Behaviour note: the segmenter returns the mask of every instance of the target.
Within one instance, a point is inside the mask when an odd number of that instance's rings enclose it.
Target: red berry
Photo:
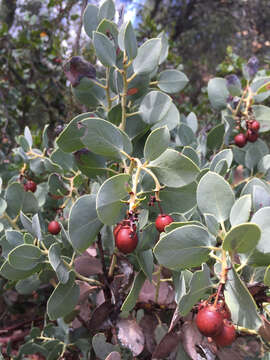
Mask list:
[[[230,320],[231,318],[231,313],[225,302],[222,301],[217,304],[217,308],[219,309],[221,316],[222,314],[223,319],[225,319]]]
[[[115,237],[116,237],[117,234],[120,229],[122,228],[123,224],[122,223],[118,223],[115,227],[113,231],[114,238]]]
[[[208,337],[212,337],[219,334],[222,330],[223,326],[223,318],[218,308],[213,306],[214,305],[208,305],[203,308],[199,310],[196,319],[196,323],[199,330],[202,334]]]
[[[226,320],[224,320],[224,324],[222,329],[220,333],[217,335],[213,337],[213,339],[216,343],[218,346],[223,347],[231,345],[234,341],[236,337],[236,333],[234,325],[230,322]]]
[[[155,223],[156,229],[160,232],[164,232],[165,226],[169,225],[172,221],[173,223],[173,219],[170,215],[164,214],[159,214],[157,218],[156,219]]]
[[[55,221],[51,221],[48,226],[48,230],[52,235],[56,235],[61,231],[61,227],[59,223],[58,222],[54,220]]]
[[[256,132],[254,132],[249,129],[248,128],[246,135],[247,141],[252,142],[256,142],[256,141],[258,138],[258,133]]]
[[[114,233],[115,239],[115,244],[119,251],[126,254],[129,253],[133,252],[137,246],[138,241],[138,237],[137,236],[136,231],[129,226],[128,225],[124,225],[123,227],[122,225],[118,231]]]
[[[258,132],[260,128],[260,124],[259,122],[255,120],[255,121],[252,122],[250,126],[250,129],[255,132]]]
[[[27,191],[35,192],[37,188],[37,186],[35,182],[31,180],[28,180],[24,185],[24,190]]]
[[[235,144],[236,145],[241,148],[245,146],[247,141],[245,134],[241,133],[237,134],[234,138],[234,142]]]

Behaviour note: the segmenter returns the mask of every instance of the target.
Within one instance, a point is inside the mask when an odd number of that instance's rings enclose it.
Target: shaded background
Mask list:
[[[69,121],[77,114],[85,110],[72,98],[69,85],[62,71],[62,63],[71,56],[81,54],[88,60],[95,64],[92,46],[83,29],[81,19],[83,10],[88,3],[96,3],[100,1],[76,0],[0,0],[0,131],[1,135],[0,160],[12,149],[14,137],[27,125],[39,135],[45,123],[49,123],[53,130]],[[139,43],[150,37],[154,37],[164,30],[169,38],[170,44],[170,54],[165,67],[178,67],[184,71],[190,80],[190,84],[183,93],[174,97],[181,111],[185,114],[195,110],[200,122],[211,121],[217,115],[210,109],[205,90],[205,85],[212,76],[240,72],[243,61],[255,54],[260,60],[261,65],[268,69],[270,42],[270,8],[268,0],[140,0],[131,1],[116,1],[118,11],[124,10],[126,20],[130,18],[136,28]]]

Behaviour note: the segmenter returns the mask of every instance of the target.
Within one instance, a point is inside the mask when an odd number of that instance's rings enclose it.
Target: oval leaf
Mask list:
[[[139,108],[140,114],[144,122],[148,124],[154,124],[162,120],[165,116],[169,110],[172,102],[172,99],[167,95],[159,91],[151,91],[144,97],[141,103]]]
[[[31,270],[34,268],[41,262],[43,255],[41,251],[38,247],[28,244],[22,244],[24,245],[20,245],[12,250],[9,254],[8,259],[10,265],[16,269],[27,271],[27,270]]]
[[[168,233],[159,240],[154,249],[154,253],[159,263],[160,264],[173,270],[179,270],[191,267],[200,266],[203,262],[207,261],[210,250],[206,247],[210,245],[210,235],[204,228],[196,225],[184,225],[186,226],[179,227]]]
[[[269,240],[270,236],[270,224],[269,220],[270,216],[270,207],[264,207],[256,212],[253,216],[251,220],[254,223],[258,225],[261,231],[261,237],[256,249],[262,253],[270,253],[270,244]]]
[[[106,67],[114,66],[116,61],[116,52],[113,44],[109,39],[108,37],[101,33],[94,31],[93,34],[93,41],[96,52],[96,54],[101,63]]]
[[[194,181],[199,173],[199,169],[196,164],[187,157],[180,153],[176,151],[168,148],[165,152],[154,161],[150,162],[149,166],[157,176],[160,181],[165,185],[171,187],[180,187],[188,184]]]
[[[154,131],[150,133],[145,143],[144,150],[144,156],[146,161],[150,161],[154,160],[162,154],[168,147],[170,140],[170,135],[169,131],[167,127],[164,127],[156,129]]]
[[[227,304],[231,312],[233,323],[237,324],[243,327],[250,329],[258,330],[262,324],[261,320],[258,314],[256,304],[253,298],[248,290],[236,272],[233,267],[228,273],[228,280],[226,283],[225,292],[224,292],[226,304]]]
[[[248,221],[250,215],[251,209],[251,198],[250,194],[247,194],[237,199],[230,212],[230,222],[232,226],[234,226]]]
[[[125,174],[121,174],[112,177],[105,181],[100,188],[97,195],[97,199],[96,203],[97,209],[97,213],[99,218],[103,223],[108,225],[112,225],[123,219],[124,217],[126,207],[122,201],[128,195],[127,188],[127,184],[131,176]]]
[[[161,39],[157,38],[153,38],[153,39],[148,40],[143,44],[142,44],[138,50],[138,53],[136,57],[133,62],[133,64],[134,72],[138,74],[143,74],[150,73],[157,67],[159,60],[161,52]]]
[[[177,70],[166,70],[162,72],[161,72],[158,79],[158,87],[163,91],[169,93],[175,93],[181,91],[185,87],[188,82],[188,78],[187,77],[184,73]]]
[[[229,92],[226,85],[226,80],[222,78],[214,78],[209,81],[207,91],[208,89],[208,96],[211,104],[214,109],[220,110],[225,109],[227,105],[227,99],[229,95]]]
[[[235,199],[234,194],[229,184],[219,175],[215,173],[208,171],[201,179],[198,185],[197,192],[197,201],[199,209],[203,213],[208,213],[214,215],[220,223],[228,218]]]
[[[98,218],[96,208],[96,196],[91,194],[82,196],[76,201],[72,207],[70,212],[68,228],[69,228],[69,236],[73,247],[80,252],[82,252],[88,248],[94,241],[96,237],[102,226],[102,224]]]
[[[75,282],[75,276],[74,272],[70,272],[69,277],[69,281],[65,284],[59,283],[51,295],[47,303],[47,312],[50,320],[55,320],[68,314],[72,312],[78,301],[80,292],[79,286]]]
[[[91,151],[99,155],[105,156],[109,158],[116,159],[120,159],[124,156],[120,153],[123,149],[132,151],[132,146],[130,141],[127,135],[119,130],[116,126],[105,120],[98,118],[91,118],[89,119],[84,119],[81,123],[84,128],[84,134],[81,138],[81,140],[86,147]]]
[[[261,233],[260,228],[256,224],[250,223],[244,223],[246,224],[241,224],[234,227],[230,229],[230,230],[226,235],[223,242],[223,249],[226,250],[235,252],[240,253],[247,253],[255,248],[260,239]]]

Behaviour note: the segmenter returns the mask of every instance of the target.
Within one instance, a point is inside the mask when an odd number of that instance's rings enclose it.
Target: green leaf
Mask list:
[[[32,228],[35,235],[40,242],[42,239],[42,235],[39,219],[38,214],[35,214],[32,219]]]
[[[270,108],[266,106],[262,105],[253,105],[252,108],[255,119],[260,123],[260,127],[259,132],[266,132],[270,130]]]
[[[80,171],[87,176],[92,179],[98,176],[103,175],[108,171],[109,171],[106,167],[106,162],[105,158],[99,155],[95,154],[88,150],[84,148],[84,149],[78,151],[74,154],[75,156],[76,163]]]
[[[0,216],[2,216],[2,214],[6,211],[7,205],[6,201],[4,199],[0,198]]]
[[[78,198],[72,207],[70,212],[69,221],[69,234],[72,245],[76,251],[82,252],[86,250],[94,241],[96,237],[102,226],[102,224],[97,216],[96,207],[96,196],[92,194],[88,195],[85,195]]]
[[[255,186],[260,186],[264,188],[265,188],[266,191],[270,191],[270,189],[269,185],[265,182],[255,177],[248,181],[247,183],[243,188],[241,192],[241,196],[248,194],[253,195],[253,190]]]
[[[20,215],[20,220],[24,228],[32,234],[35,235],[32,227],[32,222],[21,210]]]
[[[226,108],[227,104],[227,99],[229,95],[229,92],[226,85],[226,80],[222,78],[212,78],[208,83],[208,89],[207,87],[208,92],[208,96],[212,107],[217,110],[221,110]]]
[[[137,253],[137,259],[141,269],[147,277],[151,283],[152,279],[152,274],[154,269],[154,265],[152,249],[149,249],[145,251],[141,251]]]
[[[159,91],[151,91],[145,96],[144,97],[140,105],[139,110],[141,116],[144,122],[148,124],[153,124],[157,123],[163,119],[166,115],[170,108],[172,101],[172,99],[167,95]]]
[[[79,115],[72,119],[56,140],[56,142],[60,149],[64,152],[70,153],[80,149],[84,147],[84,145],[81,140],[81,138],[84,134],[85,129],[79,126],[80,122],[85,119],[89,118],[93,113],[88,112]]]
[[[215,216],[214,215],[205,213],[204,215],[205,221],[205,223],[210,233],[217,237],[219,229],[219,224]]]
[[[118,38],[119,46],[122,51],[126,51],[126,53],[129,59],[134,59],[137,55],[137,41],[136,37],[131,21],[127,22],[129,23],[124,23],[121,27],[120,29]]]
[[[115,126],[109,122],[105,120],[98,118],[92,118],[81,121],[82,125],[84,128],[84,134],[81,138],[81,140],[86,147],[91,151],[99,155],[105,156],[112,159],[122,159],[123,155],[121,154],[121,150],[124,150],[129,153],[132,152],[132,146],[131,142],[126,134],[122,132]]]
[[[97,6],[90,4],[88,4],[84,12],[83,17],[83,21],[84,29],[87,35],[91,38],[92,38],[92,33],[97,27],[99,22],[98,17],[99,10]]]
[[[69,191],[66,186],[66,185],[62,179],[62,178],[60,175],[56,174],[51,174],[48,179],[49,191],[50,194],[59,196],[63,196],[68,195]]]
[[[258,171],[264,174],[267,173],[270,168],[270,154],[268,154],[264,156],[260,161],[258,165]]]
[[[270,224],[269,220],[270,216],[270,207],[264,207],[256,212],[253,216],[251,220],[251,222],[252,222],[258,225],[261,231],[261,237],[256,249],[262,253],[270,253],[270,244],[269,240],[270,236]]]
[[[214,215],[219,222],[221,222],[229,218],[230,212],[235,200],[234,194],[229,184],[219,175],[213,172],[209,171],[202,177],[198,185],[197,190],[197,203],[200,210],[203,214],[208,213]]]
[[[248,221],[250,215],[251,209],[251,198],[250,193],[246,195],[242,196],[238,199],[236,201],[231,209],[230,214],[230,222],[232,226],[236,226],[237,225]]]
[[[80,81],[80,82],[76,87],[72,87],[72,91],[74,95],[81,104],[85,105],[90,108],[96,107],[99,105],[106,106],[107,103],[105,90],[95,83],[92,79],[85,77],[83,77]]]
[[[52,321],[69,314],[73,310],[76,305],[78,301],[80,292],[79,287],[75,282],[75,276],[74,272],[70,271],[69,277],[69,281],[65,284],[59,283],[51,295],[47,303],[47,312],[49,317]]]
[[[111,353],[114,351],[120,351],[119,346],[120,345],[113,345],[113,344],[106,341],[106,338],[104,334],[102,333],[98,333],[93,336],[92,343],[93,349],[97,358],[101,359],[106,360],[110,353]],[[90,347],[88,344],[88,348]]]
[[[163,30],[157,37],[161,39],[161,51],[159,61],[159,65],[165,61],[167,59],[168,55],[169,46],[168,43],[168,38],[165,32]]]
[[[179,188],[175,188],[165,187],[160,193],[160,198],[162,202],[162,208],[165,213],[170,213],[177,212],[184,213],[192,209],[196,204],[196,195],[197,183],[193,182],[189,184]]]
[[[234,269],[233,267],[228,273],[228,281],[226,282],[224,296],[225,294],[225,301],[231,312],[232,318],[233,323],[237,324],[240,326],[250,329],[258,330],[261,326],[262,322],[258,314],[256,304],[253,298],[248,290]]]
[[[179,270],[192,267],[199,266],[208,259],[208,255],[211,250],[206,247],[210,245],[210,235],[203,227],[196,225],[185,225],[175,229],[167,234],[163,235],[154,248],[154,253],[158,261],[158,263],[172,270]]]
[[[188,82],[189,81],[187,77],[184,73],[177,70],[166,70],[161,72],[158,78],[158,87],[163,91],[169,93],[176,93],[180,91],[185,87]]]
[[[120,103],[110,109],[108,113],[108,121],[109,121],[113,124],[117,126],[120,125],[121,121],[122,113],[122,108]]]
[[[51,156],[50,156],[52,161],[57,164],[61,167],[66,171],[71,171],[74,167],[74,157],[72,154],[64,152],[60,148],[56,148],[51,154]]]
[[[252,200],[253,204],[253,208],[254,212],[255,212],[261,208],[263,207],[270,206],[270,191],[267,191],[264,187],[255,185],[253,188]]]
[[[187,185],[195,180],[199,172],[199,168],[187,157],[180,153],[176,151],[171,149],[167,149],[163,154],[153,161],[150,162],[149,166],[153,171],[161,182],[165,185],[171,187],[179,187]]]
[[[270,90],[268,89],[268,85],[270,81],[270,77],[259,77],[255,79],[254,80],[250,86],[253,93],[258,93],[253,97],[255,102],[255,103],[259,103],[263,101],[268,98],[270,94]]]
[[[186,156],[192,160],[199,168],[200,165],[200,161],[198,153],[190,146],[185,146],[182,150],[182,154]]]
[[[232,251],[236,253],[246,253],[254,249],[258,243],[260,239],[261,233],[260,228],[256,224],[250,223],[243,223],[245,224],[240,224],[233,227],[230,230],[226,235],[223,242],[223,249],[228,251]]]
[[[122,201],[127,197],[128,193],[127,185],[129,180],[130,180],[130,176],[125,174],[119,174],[121,175],[116,175],[108,179],[103,183],[98,192],[96,204],[97,208],[97,213],[100,220],[105,224],[109,225],[113,225],[124,218],[124,215],[127,207]]]
[[[134,307],[136,303],[140,291],[145,281],[146,277],[143,271],[140,271],[136,276],[133,282],[132,287],[128,295],[122,305],[121,310],[121,311],[126,312],[127,312],[131,311]]]
[[[16,281],[22,279],[24,279],[37,272],[40,271],[41,267],[40,264],[39,264],[31,270],[25,270],[27,271],[21,270],[20,270],[13,268],[9,263],[7,259],[3,264],[0,269],[0,275],[9,280]]]
[[[205,264],[202,265],[202,270],[195,271],[192,276],[190,283],[190,287],[188,292],[182,296],[178,304],[180,313],[182,316],[186,316],[190,312],[192,308],[197,302],[201,300],[203,296],[207,293],[212,286],[210,278],[210,272],[208,266]]]
[[[106,67],[114,66],[116,62],[116,53],[115,48],[113,44],[109,39],[108,37],[101,33],[94,31],[93,34],[93,42],[96,52],[96,54],[101,63]]]
[[[38,276],[38,274],[33,274],[35,275],[31,275],[31,276],[21,280],[17,283],[15,287],[19,294],[26,295],[30,295],[35,291],[38,289],[41,284],[41,282]]]
[[[158,65],[161,52],[162,45],[161,44],[161,39],[157,38],[155,38],[148,40],[142,44],[138,50],[138,53],[136,57],[133,62],[133,66],[135,74],[144,74],[151,73]]]
[[[225,129],[225,125],[223,124],[219,124],[211,129],[207,136],[207,147],[212,150],[214,150],[218,149],[222,146],[224,139]]]
[[[160,121],[156,123],[152,126],[151,130],[153,130],[159,127],[166,126],[167,126],[170,131],[177,127],[179,125],[180,121],[180,115],[178,110],[174,103],[171,103],[171,104],[168,111],[165,115]]]
[[[33,140],[32,137],[31,132],[28,126],[26,126],[24,130],[24,136],[28,143],[30,148],[31,148],[33,144]]]
[[[248,169],[254,169],[258,164],[263,157],[269,153],[269,150],[267,145],[263,140],[259,139],[254,143],[249,143],[247,149],[245,156],[245,164]]]
[[[270,265],[269,265],[266,270],[265,273],[264,279],[264,283],[266,286],[270,286]]]
[[[69,272],[67,268],[64,264],[61,258],[61,248],[59,244],[55,243],[50,246],[48,255],[50,263],[52,267],[56,273],[59,282],[64,284],[68,282],[69,276]]]
[[[163,128],[158,128],[154,130],[154,131],[150,133],[146,140],[144,148],[144,156],[146,161],[150,161],[154,160],[158,157],[168,148],[170,140],[170,135],[169,131],[167,127],[161,127]]]
[[[103,18],[105,18],[111,20],[113,20],[115,15],[115,5],[113,0],[104,0],[101,4],[99,9],[98,18],[100,22]]]
[[[191,128],[195,135],[198,129],[198,120],[196,114],[193,112],[191,112],[191,114],[190,112],[186,118],[186,124]]]
[[[219,152],[215,155],[211,161],[210,166],[210,171],[214,171],[214,170],[216,166],[220,161],[221,160],[226,160],[227,164],[228,164],[228,168],[230,168],[233,160],[233,154],[231,150],[232,149],[226,149]]]
[[[8,259],[10,265],[16,269],[25,271],[34,269],[43,259],[43,255],[40,249],[37,247],[33,245],[28,244],[24,244],[18,246],[12,250],[9,254]]]
[[[182,146],[186,146],[191,145],[194,143],[196,143],[196,137],[191,128],[185,124],[183,123],[181,123],[178,130],[178,135]]]
[[[109,33],[111,37],[112,37],[116,45],[118,42],[118,29],[115,23],[105,18],[100,22],[99,26],[98,24],[97,32],[98,32],[103,34],[107,36],[108,34]]]
[[[18,215],[21,210],[26,213],[37,213],[38,211],[38,203],[36,198],[32,192],[26,192],[23,188],[21,184],[17,183],[11,183],[6,190],[5,199],[8,205],[6,210],[8,214],[12,217],[14,217]]]

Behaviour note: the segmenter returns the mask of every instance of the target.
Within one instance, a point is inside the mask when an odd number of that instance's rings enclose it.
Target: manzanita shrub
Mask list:
[[[43,296],[45,290],[50,293],[42,327],[33,326],[15,358],[20,359],[29,354],[39,353],[47,359],[121,359],[141,358],[176,359],[222,358],[222,347],[230,345],[244,356],[250,356],[250,348],[243,349],[243,342],[250,337],[259,344],[257,358],[268,359],[269,324],[270,246],[270,156],[268,147],[261,134],[270,130],[270,108],[262,104],[270,94],[270,76],[260,76],[257,59],[253,57],[243,66],[243,79],[231,74],[225,78],[213,78],[208,83],[208,95],[212,108],[221,111],[221,122],[207,134],[199,129],[196,114],[180,114],[170,95],[181,91],[189,81],[186,75],[175,69],[159,71],[168,56],[168,43],[164,33],[138,46],[131,21],[117,26],[114,20],[116,8],[112,0],[105,0],[100,7],[89,4],[84,14],[84,26],[103,68],[99,71],[78,56],[65,63],[64,70],[71,83],[74,96],[90,110],[73,118],[51,144],[48,127],[44,128],[41,148],[35,148],[29,127],[17,139],[18,147],[14,149],[12,172],[3,174],[0,203],[1,261],[0,275],[4,278],[2,293],[14,287],[19,294]],[[12,354],[12,345],[5,350]],[[236,140],[240,133],[243,142]]]

